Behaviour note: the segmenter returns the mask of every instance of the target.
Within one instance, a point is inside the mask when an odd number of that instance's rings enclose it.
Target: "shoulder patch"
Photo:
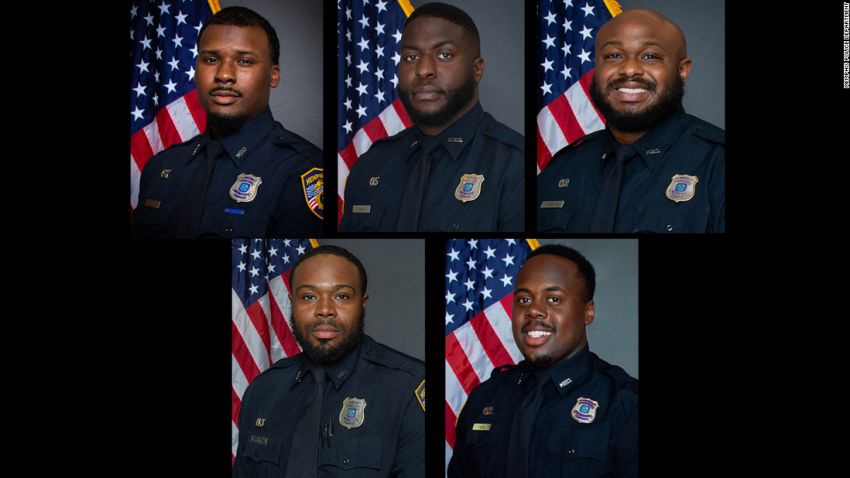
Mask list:
[[[306,203],[311,212],[320,219],[323,219],[323,168],[313,168],[301,175],[301,183]]]
[[[415,389],[414,393],[424,413],[425,411],[425,381],[424,378],[416,389]]]

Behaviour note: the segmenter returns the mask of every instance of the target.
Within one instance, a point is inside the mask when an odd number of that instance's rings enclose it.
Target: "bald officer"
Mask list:
[[[607,120],[606,129],[587,135],[558,152],[544,171],[538,176],[537,219],[539,232],[587,232],[610,233],[653,232],[662,233],[712,233],[725,231],[725,131],[685,112],[682,106],[684,87],[693,63],[687,56],[685,37],[680,28],[659,13],[642,8],[623,12],[601,28],[596,38],[596,69],[590,92],[593,102]]]

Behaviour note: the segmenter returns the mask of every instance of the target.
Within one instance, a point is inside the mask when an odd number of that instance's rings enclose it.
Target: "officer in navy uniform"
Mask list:
[[[461,412],[456,425],[456,441],[448,470],[448,478],[471,477],[549,478],[638,477],[638,382],[619,367],[607,363],[589,350],[585,329],[594,319],[595,272],[591,264],[574,249],[558,245],[545,245],[531,253],[517,277],[512,318],[513,336],[525,360],[516,365],[496,368],[490,378],[472,391]]]
[[[685,83],[691,68],[683,32],[668,19],[651,10],[636,9],[623,12],[601,28],[596,39],[596,73],[590,89],[593,102],[607,120],[607,129],[586,136],[556,153],[551,162],[538,177],[537,220],[539,232],[606,232],[713,233],[725,231],[725,131],[686,113],[681,105]]]
[[[290,272],[293,334],[304,353],[280,360],[252,381],[243,396],[238,420],[239,438],[233,473],[234,478],[275,476],[296,478],[365,476],[380,477],[424,477],[424,426],[425,396],[424,363],[377,342],[363,333],[363,319],[368,300],[366,272],[359,260],[343,248],[325,245],[305,253]]]
[[[200,103],[207,114],[207,132],[182,144],[173,146],[151,158],[142,171],[138,206],[134,213],[133,232],[136,237],[181,238],[209,237],[214,238],[291,236],[320,234],[322,230],[323,195],[322,151],[275,121],[268,106],[270,88],[276,87],[280,80],[279,55],[280,46],[276,33],[266,19],[244,7],[227,7],[211,17],[200,31],[195,78]]]
[[[401,41],[401,61],[398,68],[399,95],[415,126],[376,142],[358,160],[347,179],[341,231],[367,232],[382,231],[520,231],[524,230],[524,138],[485,112],[478,101],[478,85],[483,75],[484,61],[480,56],[480,40],[474,21],[464,11],[452,6],[435,2],[420,6],[408,18]]]

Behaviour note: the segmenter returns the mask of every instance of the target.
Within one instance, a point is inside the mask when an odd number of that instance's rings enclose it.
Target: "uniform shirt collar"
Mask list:
[[[549,374],[556,389],[561,396],[566,395],[569,391],[582,382],[584,378],[590,370],[591,366],[591,357],[588,346],[586,343],[583,348],[573,356],[544,370]]]
[[[262,141],[268,134],[274,126],[274,119],[269,108],[266,108],[260,115],[244,124],[237,132],[219,139],[227,155],[233,162],[236,167],[240,167],[250,153],[259,146]],[[196,149],[196,153],[200,153],[207,143],[212,140],[208,129],[202,136],[199,145],[201,149]],[[200,156],[200,154],[193,154],[193,158]]]
[[[663,160],[664,154],[676,141],[687,126],[687,117],[683,108],[679,106],[671,115],[649,131],[631,145],[648,169],[652,171]],[[606,128],[606,135],[607,143],[605,147],[606,152],[603,161],[603,166],[607,159],[611,158],[618,144],[611,134],[610,129]]]
[[[332,382],[335,388],[339,389],[347,379],[351,376],[358,361],[363,345],[363,340],[355,348],[342,358],[336,361],[323,364],[329,381]],[[301,353],[302,357],[298,373],[295,380],[295,384],[300,383],[306,376],[308,370],[316,365],[310,361],[306,354]]]
[[[452,160],[457,160],[464,148],[474,137],[478,129],[478,126],[483,116],[483,110],[479,102],[476,102],[475,106],[444,130],[436,136],[441,145],[449,154]],[[419,127],[414,127],[413,130],[418,144],[425,136]]]

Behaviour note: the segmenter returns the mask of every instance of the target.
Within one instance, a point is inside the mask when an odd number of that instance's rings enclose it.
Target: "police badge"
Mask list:
[[[699,180],[697,176],[693,176],[681,174],[673,175],[671,182],[666,191],[666,197],[676,203],[690,200],[695,195],[695,185]]]
[[[462,202],[467,202],[472,201],[478,198],[481,192],[482,184],[484,180],[484,176],[470,173],[462,175],[462,176],[455,192],[455,197]]]
[[[249,174],[240,174],[230,189],[230,197],[238,202],[249,202],[255,199],[258,188],[262,182],[261,177],[256,176]]]
[[[302,188],[307,205],[312,213],[323,220],[323,168],[313,168],[301,175]]]
[[[581,396],[577,401],[571,412],[571,415],[573,419],[580,423],[590,423],[594,421],[596,414],[596,410],[599,406],[598,402]]]
[[[354,398],[346,397],[343,402],[343,405],[339,415],[339,423],[344,427],[350,429],[361,426],[365,419],[364,410],[367,404],[365,399]]]

